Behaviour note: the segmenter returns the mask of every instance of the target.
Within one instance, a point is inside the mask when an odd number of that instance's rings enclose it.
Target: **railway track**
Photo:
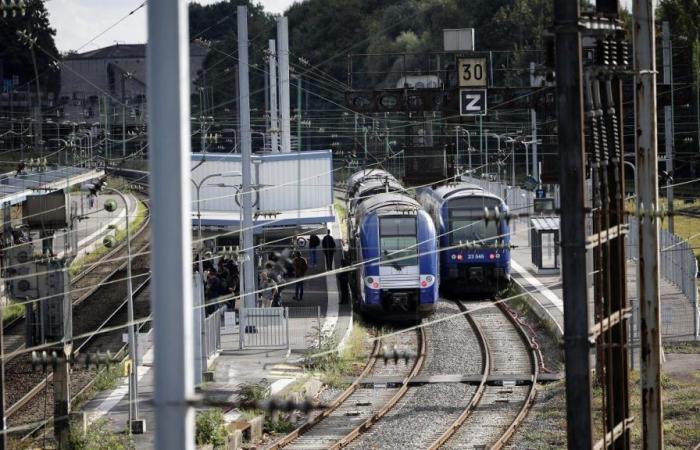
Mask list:
[[[400,359],[395,365],[393,361],[386,364],[377,361],[380,346],[376,345],[363,371],[349,387],[324,411],[318,416],[271,445],[267,449],[336,449],[344,447],[371,427],[392,409],[408,390],[408,383],[419,373],[425,359],[426,341],[422,328],[416,333],[399,334],[395,339],[382,341],[381,345],[385,347],[396,345],[415,349],[415,357],[407,363]],[[362,386],[362,382],[369,376],[399,376],[404,381],[397,386],[379,390]]]
[[[15,410],[9,422],[11,427],[16,427],[23,430],[12,436],[24,441],[37,435],[42,429],[47,433],[53,419],[53,386],[50,382],[52,378],[51,374],[41,374],[45,376],[27,396],[27,401],[19,408]],[[116,360],[121,361],[127,356],[127,345],[122,342],[122,335],[127,322],[127,300],[126,296],[116,308],[94,331],[90,336],[76,341],[76,350],[77,354],[100,351],[110,351]],[[96,381],[96,375],[105,369],[86,368],[79,363],[72,366],[71,371],[71,403],[74,404]],[[148,317],[150,313],[150,299],[149,286],[150,277],[134,286],[134,304],[136,320]],[[104,332],[112,328],[119,328],[115,331]],[[140,330],[146,325],[141,323]]]
[[[530,359],[529,342],[501,310],[482,301],[465,305],[460,302],[441,301],[434,318],[444,320],[426,328],[428,359],[419,376],[413,380],[408,394],[372,429],[348,446],[352,449],[380,449],[499,448],[506,442],[524,417],[534,396],[532,385],[519,386],[499,385],[498,378],[526,378],[532,383],[536,369],[536,359]],[[463,314],[470,307],[478,307],[479,311]]]
[[[430,448],[459,449],[489,448],[500,449],[506,444],[526,416],[534,401],[536,384],[539,373],[539,364],[536,352],[527,335],[515,318],[501,303],[483,309],[483,302],[458,303],[463,311],[479,307],[477,311],[467,314],[479,339],[485,361],[482,381],[478,386],[476,394],[460,416]],[[522,379],[529,378],[528,382],[522,385],[516,382],[486,383],[490,376]]]
[[[74,347],[76,352],[110,351],[118,354],[123,352],[125,346],[121,341],[122,329],[103,335],[104,328],[126,324],[126,309],[127,295],[125,279],[126,273],[126,246],[122,244],[91,264],[71,282],[71,299],[73,303],[73,336],[86,336],[75,340]],[[13,337],[4,346],[5,353],[13,353],[17,356],[7,361],[5,371],[7,404],[6,416],[10,427],[29,428],[35,431],[31,424],[45,424],[50,418],[53,408],[51,375],[32,370],[31,355],[21,352],[23,346],[23,318],[7,327],[8,334]],[[132,280],[136,287],[134,291],[135,317],[139,318],[148,316],[150,308],[147,290],[150,277],[148,269],[148,229],[149,222],[148,217],[131,237],[132,254]],[[74,365],[71,375],[71,392],[76,393],[73,398],[81,394],[94,382],[95,370],[90,371]]]

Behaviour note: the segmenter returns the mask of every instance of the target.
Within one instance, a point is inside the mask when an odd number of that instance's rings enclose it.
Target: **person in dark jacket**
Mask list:
[[[303,278],[306,274],[308,266],[306,261],[299,252],[296,252],[293,262],[294,270],[294,274],[297,279],[295,286],[295,296],[292,298],[300,302],[303,300],[304,288],[304,282]]]
[[[341,270],[346,268],[350,266],[348,258],[343,251],[343,255],[340,262],[341,272],[338,273],[337,278],[339,290],[340,298],[340,304],[346,304],[350,303],[350,287],[349,283],[350,279],[350,273],[346,270]]]
[[[324,253],[326,266],[326,270],[331,270],[333,267],[333,261],[335,250],[335,240],[332,236],[330,230],[327,230],[327,233],[324,237],[321,244]]]
[[[309,247],[310,251],[309,256],[309,262],[312,267],[316,267],[317,261],[317,249],[321,243],[320,238],[315,234],[311,234],[309,240]]]

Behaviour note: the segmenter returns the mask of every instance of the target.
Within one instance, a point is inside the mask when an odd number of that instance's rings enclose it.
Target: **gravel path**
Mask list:
[[[353,449],[424,449],[431,445],[461,413],[467,407],[476,387],[459,384],[433,384],[412,388],[390,412],[371,429],[353,442],[349,447]],[[471,327],[463,315],[426,328],[427,346],[427,357],[421,375],[453,374],[481,374],[481,355],[477,340]],[[441,301],[433,318],[442,318],[459,312],[458,307],[451,301]]]

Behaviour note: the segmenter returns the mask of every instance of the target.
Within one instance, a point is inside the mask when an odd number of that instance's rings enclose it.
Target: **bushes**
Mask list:
[[[226,430],[223,412],[219,409],[212,409],[196,413],[196,444],[201,445],[212,444],[215,449],[222,448],[226,445],[227,432]]]
[[[109,429],[107,420],[101,420],[91,424],[85,432],[74,426],[71,427],[70,438],[70,445],[73,450],[130,450],[134,448],[133,442],[130,436],[126,433],[118,433]]]

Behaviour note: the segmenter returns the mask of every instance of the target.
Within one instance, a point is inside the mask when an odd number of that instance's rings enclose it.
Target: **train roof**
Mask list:
[[[403,210],[417,210],[421,209],[420,204],[412,198],[402,193],[382,193],[373,196],[362,202],[357,211],[360,214],[366,214],[372,212],[387,212]]]
[[[353,189],[359,183],[366,179],[384,179],[389,178],[395,180],[395,177],[390,173],[384,170],[380,169],[376,169],[364,169],[354,173],[348,178],[347,183],[348,189]]]
[[[356,194],[360,196],[369,191],[376,189],[382,189],[387,190],[390,192],[405,192],[405,189],[401,183],[394,179],[371,179],[363,182],[360,186],[356,191]]]
[[[484,190],[484,189],[477,185],[469,183],[450,183],[431,189],[433,195],[438,198],[444,201],[450,198],[454,198],[472,196],[479,196],[501,200],[501,197]]]

